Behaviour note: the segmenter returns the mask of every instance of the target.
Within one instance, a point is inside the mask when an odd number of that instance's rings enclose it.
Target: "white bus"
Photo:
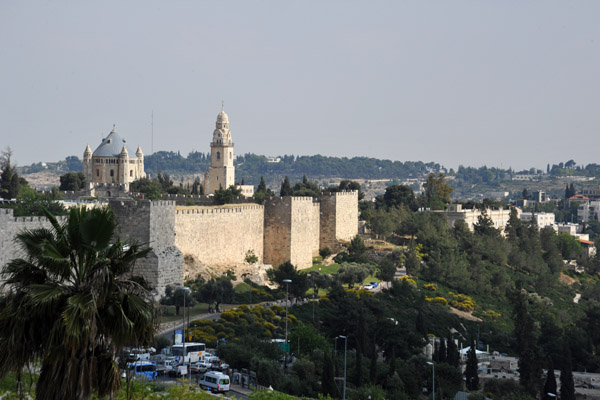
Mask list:
[[[185,342],[185,355],[183,350],[184,346],[183,344],[176,344],[172,346],[172,355],[178,357],[183,357],[185,364],[194,363],[202,359],[206,351],[206,346],[204,343],[192,342]]]

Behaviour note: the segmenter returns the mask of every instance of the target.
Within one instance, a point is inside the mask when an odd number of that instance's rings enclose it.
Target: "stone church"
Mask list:
[[[83,173],[89,185],[89,189],[92,195],[104,195],[101,197],[111,197],[109,188],[117,192],[127,192],[129,189],[129,184],[135,180],[145,177],[144,166],[144,155],[139,145],[134,155],[130,156],[130,152],[127,148],[126,141],[118,134],[114,125],[112,131],[102,141],[93,153],[88,143],[83,155]],[[101,188],[108,190],[108,193],[94,193]]]

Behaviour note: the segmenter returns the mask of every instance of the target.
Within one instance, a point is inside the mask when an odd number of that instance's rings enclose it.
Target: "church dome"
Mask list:
[[[108,157],[119,157],[123,149],[128,153],[127,148],[126,150],[125,140],[118,135],[114,126],[111,132],[107,137],[103,139],[101,143],[96,149],[93,154],[93,156]]]
[[[229,123],[228,116],[223,110],[218,114],[217,119],[217,123]]]

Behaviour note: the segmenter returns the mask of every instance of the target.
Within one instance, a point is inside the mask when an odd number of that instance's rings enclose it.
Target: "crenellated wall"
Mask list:
[[[312,197],[275,197],[265,200],[265,212],[264,257],[265,263],[277,266],[289,260],[298,268],[309,268],[312,264],[312,257],[318,254],[319,246],[319,204],[314,201]]]
[[[138,242],[149,246],[153,249],[145,258],[137,261],[133,273],[141,275],[155,288],[158,295],[163,295],[166,285],[183,284],[184,265],[183,254],[175,245],[175,201],[151,201],[111,200],[109,204],[113,210],[119,222],[118,230],[121,238]]]
[[[6,263],[15,258],[23,257],[24,253],[15,241],[16,234],[24,230],[29,230],[43,228],[51,228],[51,224],[46,217],[14,217],[13,209],[0,209],[0,267],[3,267]],[[58,221],[62,223],[65,217],[57,217]]]
[[[345,242],[349,241],[358,234],[358,191],[348,191],[325,194],[321,197],[320,208],[320,248],[328,247],[335,252],[339,247],[339,242]]]
[[[176,238],[176,246],[186,255],[191,254],[196,260],[209,265],[236,265],[244,262],[246,254],[249,250],[253,251],[261,264],[263,259],[264,225],[264,206],[255,204],[241,204],[234,205],[206,207],[200,206],[178,206],[176,210],[175,222]]]
[[[222,206],[177,206],[174,200],[150,201],[146,200],[112,199],[109,203],[118,220],[118,232],[122,239],[132,240],[152,248],[150,255],[136,263],[134,272],[143,276],[155,287],[157,295],[163,295],[166,285],[181,284],[184,276],[184,255],[191,255],[205,265],[232,266],[239,265],[245,261],[246,253],[251,249],[261,262],[275,267],[289,260],[298,268],[312,267],[312,259],[322,247],[339,248],[339,241],[348,241],[358,233],[358,192],[343,192],[324,195],[318,200],[308,197],[275,197],[267,199],[264,206],[255,204],[233,204]],[[45,217],[14,218],[12,209],[0,209],[0,267],[20,254],[13,239],[20,230],[51,226]]]

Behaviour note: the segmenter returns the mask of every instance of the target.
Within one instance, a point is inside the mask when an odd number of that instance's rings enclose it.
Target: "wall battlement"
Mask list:
[[[340,241],[348,241],[358,233],[358,192],[339,192],[326,194],[318,199],[307,197],[273,197],[266,199],[264,205],[257,204],[216,206],[178,206],[179,198],[156,200],[111,199],[108,204],[113,210],[118,221],[118,233],[122,239],[150,246],[152,250],[145,259],[138,260],[133,273],[143,275],[149,283],[155,287],[158,295],[162,295],[166,286],[182,283],[184,275],[184,254],[192,256],[196,261],[206,265],[234,267],[245,262],[246,254],[251,250],[258,258],[258,262],[270,264],[275,267],[289,260],[298,268],[312,267],[312,257],[318,255],[318,250],[326,246],[336,250]],[[0,266],[20,254],[13,241],[14,237],[20,230],[51,226],[45,217],[13,217],[13,209],[0,210]]]
[[[190,206],[183,207],[181,206],[177,207],[176,212],[177,215],[197,214],[203,214],[226,213],[241,213],[247,210],[253,210],[262,209],[265,207],[257,204],[252,206],[234,207],[219,207],[217,206],[209,208],[199,206],[199,207]]]

